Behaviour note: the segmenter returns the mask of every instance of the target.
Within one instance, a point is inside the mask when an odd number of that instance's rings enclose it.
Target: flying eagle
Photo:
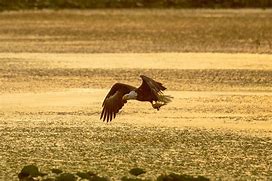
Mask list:
[[[162,91],[166,90],[166,88],[160,83],[146,76],[142,75],[139,76],[142,78],[142,83],[140,87],[136,88],[136,87],[125,84],[120,83],[116,83],[114,84],[105,98],[102,105],[103,108],[100,119],[106,120],[108,122],[112,120],[123,106],[129,100],[147,101],[151,103],[153,108],[159,110],[161,106],[163,106],[170,102],[173,97],[172,97],[168,95],[164,95]]]

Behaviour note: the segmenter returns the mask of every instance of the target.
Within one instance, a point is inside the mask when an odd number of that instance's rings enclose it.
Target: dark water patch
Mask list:
[[[40,172],[38,167],[34,165],[26,165],[28,166],[24,166],[20,173],[18,175],[19,180],[22,181],[33,181],[39,179],[37,180],[44,181],[78,181],[82,180],[97,181],[109,181],[113,180],[109,177],[105,176],[100,176],[97,174],[93,172],[89,171],[85,172],[69,173],[56,172],[48,173],[49,174]],[[203,176],[194,176],[183,174],[169,173],[171,174],[162,174],[155,179],[153,180],[162,181],[208,181],[211,180]],[[140,174],[147,173],[140,168],[133,168],[128,172],[133,175],[135,176],[133,177],[128,176],[124,176],[119,180],[124,181],[152,181],[152,179],[137,178],[137,176],[142,175]]]

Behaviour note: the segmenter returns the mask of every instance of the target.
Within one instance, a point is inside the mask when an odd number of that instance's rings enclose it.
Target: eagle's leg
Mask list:
[[[158,110],[159,112],[160,107],[166,104],[164,102],[160,102],[154,101],[151,103],[153,108]]]

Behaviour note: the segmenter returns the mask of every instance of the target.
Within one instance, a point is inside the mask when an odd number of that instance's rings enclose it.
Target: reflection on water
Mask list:
[[[212,179],[221,178],[232,180],[238,177],[245,180],[271,178],[270,162],[271,158],[272,116],[272,95],[271,90],[272,74],[271,63],[261,58],[256,64],[254,55],[247,61],[236,62],[231,60],[222,61],[218,62],[212,54],[210,59],[206,57],[202,64],[197,64],[201,59],[191,57],[195,68],[183,58],[190,54],[148,55],[140,61],[141,65],[131,61],[133,56],[109,55],[102,56],[96,60],[88,60],[99,55],[79,55],[78,65],[74,59],[74,55],[48,54],[41,57],[37,54],[9,54],[10,60],[2,54],[0,76],[2,81],[0,99],[0,137],[4,139],[0,144],[1,154],[0,169],[0,177],[7,180],[16,179],[18,173],[24,165],[35,164],[47,172],[50,168],[60,168],[68,172],[95,170],[99,173],[118,179],[127,174],[130,168],[139,167],[143,168],[148,172],[147,178],[158,178],[158,173],[173,172],[194,175],[203,175]],[[122,82],[137,86],[141,84],[140,74],[146,74],[163,83],[168,89],[166,93],[174,97],[174,100],[159,111],[154,110],[149,103],[129,101],[111,123],[105,123],[99,120],[102,102],[110,87],[116,82]],[[160,69],[165,66],[162,60],[172,62],[171,67]],[[106,66],[112,66],[111,69],[103,69],[101,63],[108,62]],[[118,62],[125,67],[116,69],[114,65]],[[112,56],[112,61],[105,61]],[[156,62],[154,57],[161,57]],[[232,57],[237,55],[221,55]],[[132,66],[128,70],[125,66]],[[265,70],[262,65],[267,65]]]

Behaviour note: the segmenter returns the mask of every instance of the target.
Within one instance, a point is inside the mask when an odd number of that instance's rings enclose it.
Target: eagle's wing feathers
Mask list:
[[[156,97],[156,100],[154,101],[158,101],[160,102],[164,105],[165,105],[170,102],[173,97],[168,95],[164,95],[162,91],[166,90],[166,87],[163,86],[162,83],[156,81],[146,76],[142,75],[140,77],[142,78],[143,82],[141,86],[139,86],[147,90],[150,90],[152,94]]]
[[[112,120],[123,106],[127,102],[122,99],[124,95],[135,89],[136,88],[129,85],[119,83],[115,83],[117,84],[114,84],[109,92],[105,98],[102,105],[103,108],[100,119],[106,120],[108,122]]]
[[[161,92],[167,89],[159,82],[157,82],[150,78],[146,76],[142,75],[140,77],[142,78],[143,82],[141,86],[147,86],[152,92],[154,94],[157,96],[158,94],[163,93]]]

